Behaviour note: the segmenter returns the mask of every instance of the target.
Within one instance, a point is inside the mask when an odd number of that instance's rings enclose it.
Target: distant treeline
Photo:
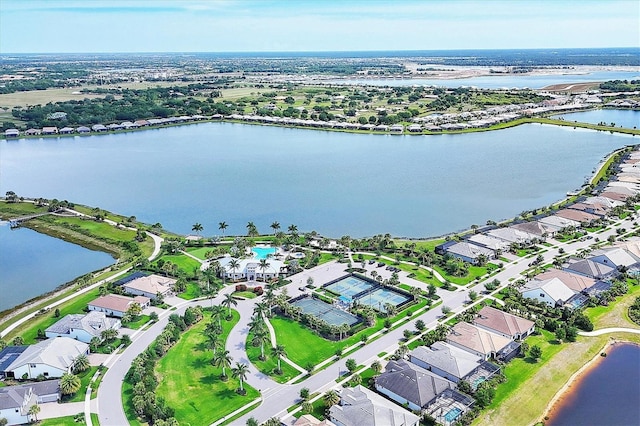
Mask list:
[[[632,81],[624,80],[615,80],[613,81],[608,81],[600,84],[600,89],[605,90],[617,92],[621,92],[632,91],[640,90],[640,80],[630,80]]]

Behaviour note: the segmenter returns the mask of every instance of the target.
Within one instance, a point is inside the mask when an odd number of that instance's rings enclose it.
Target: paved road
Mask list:
[[[308,388],[313,392],[323,392],[331,388],[340,386],[335,383],[335,379],[346,372],[345,358],[315,374],[303,382],[295,385],[281,385],[258,372],[251,364],[247,382],[261,391],[263,400],[260,405],[235,422],[243,426],[249,417],[254,417],[262,422],[273,416],[285,416],[287,408],[297,402],[300,389],[304,387]],[[120,391],[123,378],[136,355],[144,350],[162,330],[167,322],[168,311],[148,330],[134,337],[132,345],[112,361],[99,389],[98,396],[99,406],[110,407],[106,410],[98,410],[100,422],[103,426],[120,426],[126,423],[121,401]],[[415,330],[415,323],[417,319],[423,320],[429,329],[436,327],[442,311],[437,308],[428,311],[349,355],[348,358],[353,358],[360,364],[367,365],[378,359],[377,354],[383,352],[390,353],[394,352],[405,330]],[[241,322],[232,330],[227,345],[235,361],[248,362],[244,348],[248,323],[255,301],[241,302],[237,308],[241,314]],[[511,282],[522,277],[522,273],[529,268],[530,259],[520,258],[514,263],[507,264],[504,269],[488,279],[490,281],[497,279],[505,286]],[[456,313],[466,309],[469,288],[459,288],[452,292],[437,289],[444,305],[449,306]],[[334,269],[326,265],[320,266],[292,277],[293,282],[287,287],[291,296],[302,293],[298,288],[311,274],[325,278],[337,274]],[[549,262],[558,254],[561,247],[569,255],[594,243],[593,239],[568,243],[554,243],[554,247],[547,248],[543,255],[545,262]],[[635,218],[619,221],[609,230],[597,235],[600,240],[606,240],[609,235],[616,235],[616,229],[622,227],[629,230],[633,227],[632,223]],[[188,305],[202,304],[204,302],[185,302],[175,313],[182,314]],[[480,292],[484,290],[483,282],[473,286],[473,290]],[[222,294],[213,299],[213,303],[221,303]],[[401,272],[401,282],[408,281]],[[232,291],[231,286],[224,291]]]

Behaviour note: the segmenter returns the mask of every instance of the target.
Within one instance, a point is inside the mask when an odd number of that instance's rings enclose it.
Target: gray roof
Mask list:
[[[466,242],[460,242],[447,248],[446,251],[448,253],[455,254],[469,258],[475,259],[482,254],[488,257],[492,257],[495,253],[490,249],[474,244]]]
[[[589,259],[577,259],[573,258],[568,260],[568,264],[564,265],[564,269],[569,271],[578,273],[590,277],[599,279],[603,278],[616,271],[615,268],[602,264]]]
[[[330,408],[330,419],[346,426],[359,426],[363,425],[372,426],[410,426],[417,425],[419,420],[418,416],[359,385],[353,388],[346,388],[342,390],[340,405],[335,405]]]
[[[115,326],[118,320],[107,318],[105,313],[96,311],[92,311],[85,315],[81,314],[71,314],[66,316],[45,330],[45,332],[60,334],[69,334],[74,329],[81,329],[94,336],[100,336],[102,331],[112,328]]]
[[[435,342],[431,347],[419,346],[409,353],[410,360],[417,359],[435,367],[458,378],[463,378],[479,366],[481,358],[464,350],[455,347],[443,342]]]
[[[63,370],[70,368],[78,355],[87,353],[89,345],[67,337],[58,337],[45,340],[36,344],[29,346],[11,365],[7,367],[7,371],[11,371],[26,364],[45,364]]]
[[[401,359],[397,361],[390,361],[387,365],[384,372],[375,380],[376,386],[384,388],[405,399],[421,407],[427,406],[441,393],[445,390],[454,388],[455,384],[421,367]]]
[[[59,394],[59,380],[48,380],[50,381],[35,382],[23,384],[15,386],[0,387],[0,410],[15,408],[22,409],[22,405],[26,395],[29,395],[29,389],[37,396],[43,396]],[[33,404],[29,404],[27,408]],[[35,400],[31,402],[35,403]]]

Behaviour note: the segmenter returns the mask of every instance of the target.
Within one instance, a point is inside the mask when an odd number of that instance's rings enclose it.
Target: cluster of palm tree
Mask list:
[[[270,316],[271,309],[267,303],[259,303],[255,305],[253,314],[249,323],[249,330],[252,336],[251,345],[260,346],[261,354],[259,359],[263,361],[266,360],[265,349],[265,344],[271,342],[270,335],[266,323],[266,317]],[[283,345],[277,344],[271,347],[271,355],[277,358],[278,366],[275,372],[277,374],[281,374],[281,359],[286,356],[286,351]]]

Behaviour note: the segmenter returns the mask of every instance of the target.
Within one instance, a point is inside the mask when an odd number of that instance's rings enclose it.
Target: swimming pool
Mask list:
[[[445,420],[449,423],[453,422],[462,412],[461,408],[455,407],[454,408],[447,412],[444,416]]]
[[[270,255],[274,255],[276,253],[277,249],[273,247],[254,247],[250,250],[254,253],[254,257],[258,259],[267,259]]]

